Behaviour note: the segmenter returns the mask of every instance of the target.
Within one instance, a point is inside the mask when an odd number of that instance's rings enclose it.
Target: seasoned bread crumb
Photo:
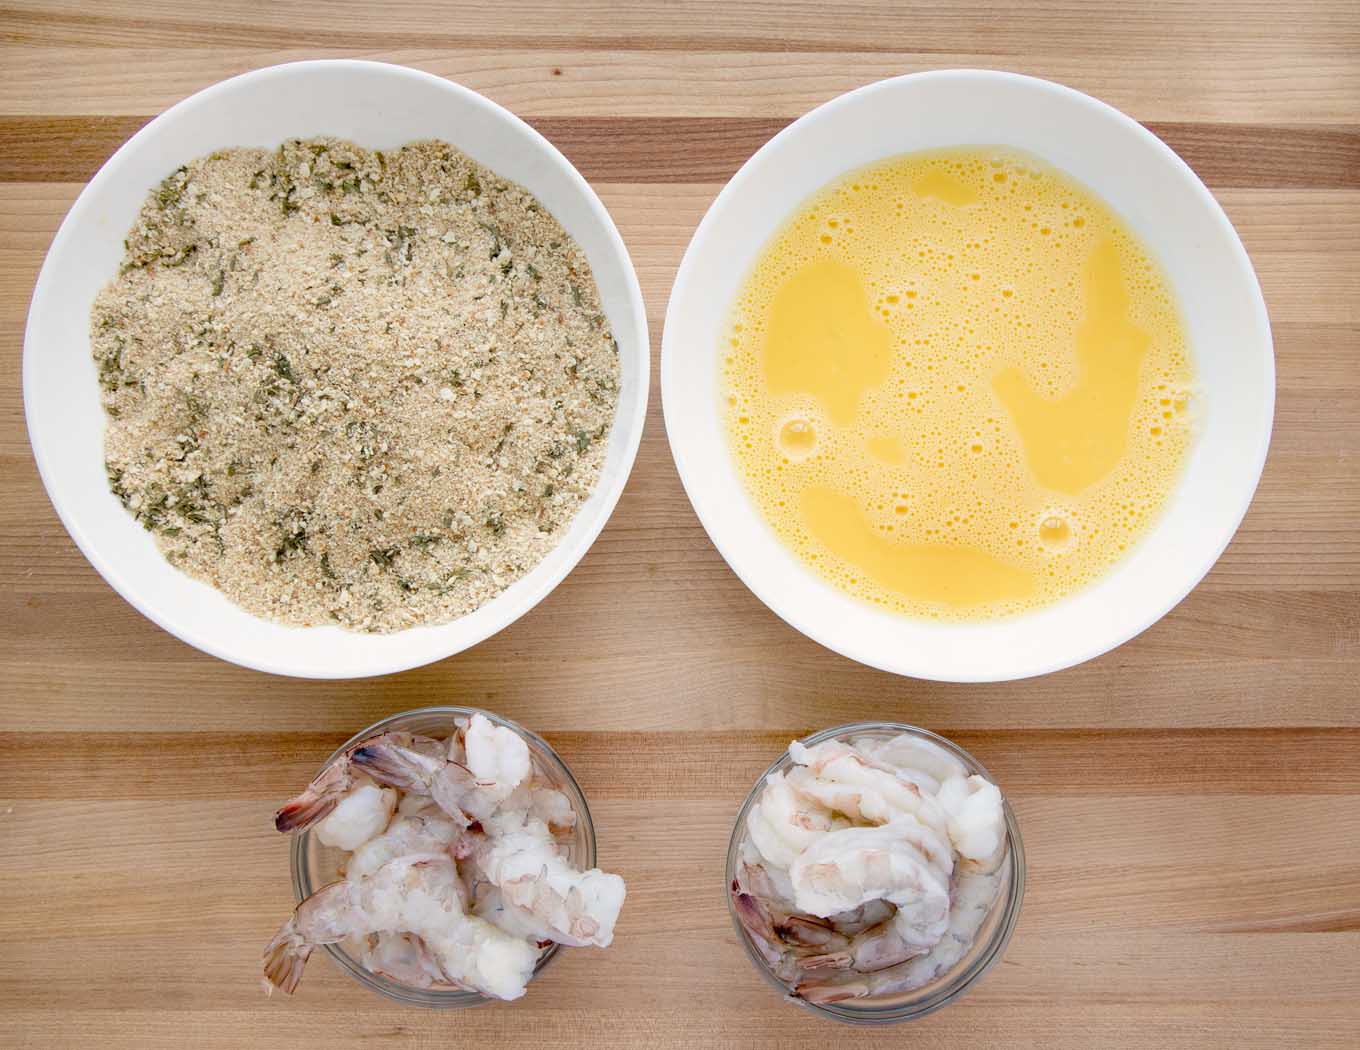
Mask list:
[[[532,568],[553,547],[598,480],[619,393],[619,357],[585,255],[534,196],[440,141],[417,142],[387,154],[331,138],[290,141],[277,150],[231,149],[196,160],[168,177],[149,197],[128,237],[123,270],[94,301],[91,340],[108,420],[104,449],[110,486],[126,508],[152,533],[168,560],[256,615],[294,625],[334,624],[377,633],[449,621],[476,609]]]

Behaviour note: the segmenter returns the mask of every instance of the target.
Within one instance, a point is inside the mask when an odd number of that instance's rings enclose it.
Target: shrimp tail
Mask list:
[[[409,792],[422,795],[430,795],[429,781],[446,760],[429,756],[412,749],[396,734],[384,734],[361,744],[351,752],[349,759],[352,764],[380,783]]]
[[[329,815],[352,784],[352,779],[347,762],[343,758],[329,766],[318,775],[301,794],[290,800],[277,810],[275,816],[275,828],[282,833],[295,833],[311,827]]]
[[[263,986],[267,994],[271,994],[275,987],[287,995],[293,995],[314,946],[306,942],[298,930],[294,918],[289,918],[263,952]]]
[[[853,956],[848,952],[837,952],[820,955],[805,957],[800,962],[801,967],[806,970],[819,970],[823,969],[836,970],[843,970],[851,968],[853,964]]]
[[[738,885],[734,881],[732,898],[738,918],[762,956],[772,965],[777,965],[782,961],[784,953],[777,945],[771,917],[762,902],[757,897],[739,890]]]
[[[807,948],[832,948],[846,943],[846,938],[835,931],[826,920],[798,914],[789,914],[776,922],[774,926],[775,931],[783,942]]]
[[[793,995],[810,1003],[825,1005],[852,999],[863,998],[871,994],[871,990],[866,982],[862,981],[839,983],[812,980],[802,982],[795,987]]]

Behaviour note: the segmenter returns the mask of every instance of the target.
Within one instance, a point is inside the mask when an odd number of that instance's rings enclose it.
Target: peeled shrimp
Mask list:
[[[422,939],[445,980],[503,1000],[521,997],[539,956],[538,949],[479,918],[466,914],[463,888],[453,861],[445,855],[415,855],[391,861],[371,876],[329,884],[301,903],[264,952],[265,985],[292,994],[314,947],[369,933],[410,933]]]
[[[748,837],[742,844],[741,853],[744,874],[743,878],[749,891],[761,897],[793,908],[794,891],[786,869],[769,864]]]
[[[547,824],[525,813],[505,813],[484,823],[488,834],[476,839],[470,855],[481,876],[501,891],[503,907],[520,909],[516,918],[539,933],[540,937],[571,946],[608,946],[626,891],[621,877],[595,869],[583,872],[573,868],[562,856]]]
[[[552,943],[552,938],[546,935],[542,924],[523,909],[506,901],[499,888],[486,880],[474,878],[471,893],[472,913],[490,922],[511,935],[538,944],[541,949]]]
[[[570,800],[564,793],[554,788],[525,783],[521,783],[500,805],[500,809],[507,812],[526,811],[547,825],[554,835],[566,835],[575,827],[577,816]]]
[[[852,827],[825,834],[796,860],[790,869],[798,909],[809,914],[827,916],[849,911],[873,900],[884,899],[898,908],[893,918],[897,937],[929,949],[942,936],[948,921],[950,903],[948,875],[915,842],[922,827],[909,828],[906,821],[876,827]]]
[[[364,781],[356,776],[349,760],[353,751],[363,747],[362,743],[321,771],[303,792],[280,807],[275,816],[276,830],[286,833],[301,831],[326,818],[353,788]],[[441,741],[405,733],[390,733],[383,736],[409,750],[429,754],[443,753],[444,745]]]
[[[911,815],[942,835],[946,830],[947,816],[933,797],[889,768],[875,763],[850,746],[834,740],[828,740],[809,748],[796,741],[789,746],[790,755],[804,770],[794,769],[788,775],[788,781],[795,791],[853,819],[872,824],[885,824],[902,815]]]
[[[411,816],[398,816],[384,833],[366,842],[354,851],[346,866],[346,878],[353,880],[372,875],[391,860],[415,854],[437,854],[447,852],[462,835],[462,828],[438,808],[433,806],[433,811]]]
[[[938,922],[922,924],[910,909],[900,909],[891,918],[854,936],[845,948],[804,960],[804,969],[850,969],[866,973],[883,969],[928,952],[938,944],[943,932]]]
[[[365,782],[354,787],[338,801],[334,809],[316,825],[316,835],[322,843],[342,850],[353,851],[384,831],[387,827],[397,803],[397,792],[389,788],[381,788],[371,783]]]
[[[969,949],[994,906],[1008,860],[1004,805],[999,790],[982,776],[969,776],[966,767],[946,749],[908,733],[887,740],[869,735],[789,746],[792,768],[770,777],[748,814],[736,878],[731,888],[733,909],[750,943],[794,994],[820,1003],[903,991],[924,985],[956,964]]]
[[[884,900],[875,900],[868,902],[853,910],[830,916],[828,920],[839,933],[852,937],[880,924],[893,916],[896,910],[895,906]]]
[[[957,878],[946,931],[930,951],[879,969],[876,964],[888,956],[870,957],[859,960],[850,968],[812,967],[795,980],[794,994],[812,1002],[827,1003],[870,996],[900,994],[924,986],[955,966],[973,944],[980,929],[995,906],[999,888],[1008,871],[1008,857],[991,873],[965,872]]]
[[[955,966],[973,944],[980,928],[993,908],[1003,871],[987,874],[963,874],[955,887],[955,897],[946,932],[930,951],[882,969],[861,965],[852,970],[814,969],[796,982],[794,994],[811,1002],[824,1004],[858,998],[899,994],[924,986]]]
[[[434,800],[427,795],[407,794],[401,794],[396,810],[397,817],[412,816],[439,815],[447,816]]]
[[[939,802],[948,815],[947,828],[949,836],[959,854],[981,870],[994,870],[999,863],[1005,847],[1006,831],[1002,795],[997,787],[979,775],[954,777],[943,782],[938,796]]]
[[[776,868],[787,869],[796,857],[821,834],[831,830],[834,818],[831,811],[819,802],[795,791],[783,772],[770,774],[758,801],[747,813],[747,827],[750,839],[765,861]]]
[[[448,982],[430,950],[420,938],[408,933],[378,932],[363,938],[360,946],[345,946],[370,972],[408,986],[423,989]]]
[[[969,945],[950,939],[929,953],[872,973],[841,971],[812,975],[796,985],[794,995],[811,1003],[827,1004],[852,999],[899,994],[924,986],[955,965],[966,952]]]
[[[732,886],[734,911],[752,941],[771,966],[786,980],[796,979],[804,959],[842,950],[848,945],[849,939],[836,931],[828,919],[784,910],[766,899],[744,890],[739,879]]]
[[[884,900],[900,909],[915,906],[920,898],[943,897],[947,906],[949,880],[952,872],[952,852],[932,831],[910,817],[905,817],[887,825],[845,828],[824,835],[796,859],[789,872],[797,908],[812,915],[832,916],[855,909],[871,901]]]
[[[479,712],[471,717],[463,739],[467,766],[479,783],[504,788],[504,794],[496,801],[501,801],[530,776],[531,760],[526,741],[510,727],[496,725]]]
[[[870,736],[857,737],[851,743],[854,748],[875,762],[893,769],[898,775],[913,781],[923,790],[931,794],[937,794],[943,782],[951,778],[967,776],[967,770],[957,758],[935,743],[912,734],[905,733],[888,739]]]

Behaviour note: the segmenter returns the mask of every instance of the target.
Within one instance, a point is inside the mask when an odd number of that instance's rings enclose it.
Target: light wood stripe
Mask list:
[[[155,46],[278,47],[544,47],[711,51],[899,51],[907,39],[918,52],[956,52],[960,40],[975,41],[973,52],[1014,54],[1081,52],[1109,56],[1113,45],[1125,62],[1167,49],[1172,40],[1180,52],[1206,55],[1229,49],[1345,54],[1360,38],[1349,0],[1312,0],[1301,10],[1268,0],[1246,0],[1210,7],[1174,0],[1129,5],[1091,17],[1053,0],[1027,5],[1021,17],[1007,0],[990,0],[963,6],[944,0],[922,0],[905,12],[895,0],[860,0],[829,10],[815,0],[750,0],[740,5],[678,0],[664,4],[616,4],[606,0],[575,0],[566,10],[555,0],[504,0],[494,5],[449,7],[434,0],[396,0],[384,3],[378,16],[368,4],[347,0],[315,6],[258,4],[249,0],[224,0],[194,9],[174,0],[9,0],[0,7],[0,40],[36,45],[73,44],[89,47]]]
[[[1113,940],[1153,930],[1186,934],[1325,932],[1344,935],[1360,931],[1360,891],[1350,862],[1360,845],[1360,822],[1350,798],[1331,797],[1189,796],[1055,798],[1014,796],[1028,862],[1024,921],[1042,936],[1085,933]],[[63,919],[84,909],[82,930],[95,941],[181,933],[190,925],[205,942],[252,939],[257,953],[291,907],[287,842],[272,829],[273,800],[20,801],[7,816],[7,826],[29,846],[28,852],[0,857],[0,871],[10,883],[0,931],[8,940],[27,929],[74,933]],[[724,858],[739,801],[682,797],[668,800],[663,821],[653,800],[600,800],[592,809],[602,862],[629,880],[629,909],[619,927],[618,953],[589,953],[589,968],[605,980],[618,976],[632,954],[663,947],[667,935],[697,928],[713,936],[730,933],[723,894]],[[241,961],[239,973],[251,977],[252,961]],[[163,849],[173,831],[176,849]]]
[[[1225,123],[1353,123],[1360,108],[1360,67],[1344,49],[1295,47],[1296,36],[1292,34],[1269,49],[1223,41],[1204,51],[1152,48],[1134,64],[1113,64],[1099,51],[1079,48],[1018,54],[963,52],[889,52],[669,51],[660,62],[655,51],[494,48],[327,48],[323,57],[383,60],[422,69],[460,82],[518,112],[547,117],[795,117],[838,94],[879,79],[939,68],[1011,68],[1084,90],[1144,120]],[[41,46],[0,43],[0,114],[34,116],[155,114],[203,87],[251,69],[319,56],[313,48],[265,49],[254,47]],[[1193,83],[1194,91],[1167,91],[1167,83]]]
[[[936,728],[976,755],[985,755],[989,770],[1006,791],[1021,797],[1245,796],[1352,795],[1360,793],[1360,766],[1353,758],[1360,741],[1360,729],[1158,730],[1126,731],[1117,738],[1095,730],[956,730]],[[11,798],[30,800],[259,800],[280,804],[310,779],[322,758],[347,738],[342,734],[296,733],[0,733],[0,769],[23,768],[25,776],[10,791]],[[740,802],[763,771],[793,739],[817,727],[803,726],[780,731],[552,733],[549,740],[596,800]],[[223,766],[235,771],[230,781],[204,777],[203,770]],[[687,768],[683,779],[659,780],[656,770]]]

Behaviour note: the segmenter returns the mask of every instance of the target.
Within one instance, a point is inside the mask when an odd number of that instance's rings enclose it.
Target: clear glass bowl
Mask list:
[[[759,778],[737,816],[728,850],[726,874],[729,911],[739,940],[757,970],[789,1000],[821,1016],[852,1024],[883,1025],[915,1019],[948,1005],[970,988],[1002,956],[1019,917],[1025,882],[1025,858],[1019,828],[1008,801],[1004,806],[1007,834],[1007,854],[1002,863],[1002,880],[992,907],[979,929],[972,945],[956,964],[924,986],[894,995],[818,1004],[792,995],[789,986],[776,976],[753,944],[737,913],[732,897],[743,847],[747,839],[747,816],[762,791],[767,775],[789,770],[794,765],[787,752]],[[887,722],[864,722],[832,728],[803,739],[808,747],[827,740],[869,736],[893,737],[907,732],[941,746],[961,761],[970,773],[993,779],[974,757],[943,737],[917,727]]]
[[[418,709],[391,716],[356,733],[321,764],[323,769],[359,742],[391,730],[444,738],[456,731],[455,719],[481,713],[495,724],[513,729],[527,742],[536,774],[568,797],[578,818],[567,856],[581,870],[596,866],[596,837],[585,797],[566,764],[544,740],[505,718],[474,708],[442,706]],[[479,993],[451,988],[414,988],[370,972],[340,945],[324,945],[324,949],[339,967],[364,986],[399,1003],[435,1008],[465,1008],[493,1001]],[[342,877],[338,866],[347,854],[319,842],[308,830],[291,839],[291,874],[296,897],[299,903],[321,887]],[[533,972],[536,978],[555,956],[560,946],[552,943],[541,955]]]

